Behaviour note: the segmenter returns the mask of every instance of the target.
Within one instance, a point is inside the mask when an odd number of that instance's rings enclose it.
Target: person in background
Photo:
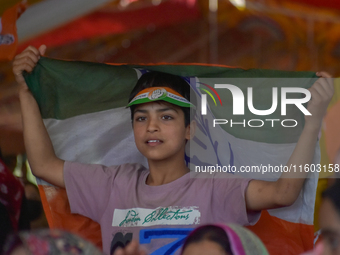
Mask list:
[[[323,192],[322,197],[322,203],[320,208],[319,217],[319,222],[321,233],[321,241],[323,246],[322,255],[340,255],[340,179],[336,179],[335,183],[330,187]]]
[[[184,243],[183,246],[181,255],[201,255],[205,254],[216,255],[246,255],[250,254],[255,255],[270,255],[262,242],[256,235],[246,228],[233,224],[224,225],[222,224],[215,224],[213,225],[207,225],[199,227],[189,234]]]
[[[3,246],[6,238],[9,233],[18,231],[19,230],[26,230],[30,228],[29,221],[27,217],[26,208],[26,201],[23,184],[16,178],[5,164],[2,155],[0,151],[0,249],[1,251]]]
[[[197,228],[191,232],[185,240],[182,248],[181,255],[249,255],[247,254],[256,255],[270,255],[262,242],[256,235],[246,228],[233,224],[213,224],[211,225],[204,225]],[[124,248],[119,248],[113,255],[147,255],[144,251],[139,248],[137,241],[133,241]]]
[[[47,229],[42,229],[44,230],[26,231],[20,232],[16,234],[9,237],[5,245],[4,255],[60,255],[64,254],[83,255],[103,255],[95,246],[82,238],[71,233],[55,229],[51,230]]]

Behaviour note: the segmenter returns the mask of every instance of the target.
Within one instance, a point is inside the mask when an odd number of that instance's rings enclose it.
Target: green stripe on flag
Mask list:
[[[90,113],[126,106],[130,92],[137,81],[136,71],[128,66],[113,66],[104,64],[85,62],[56,60],[42,57],[39,61],[38,64],[31,74],[25,76],[28,85],[38,103],[43,118],[65,119],[82,114]]]

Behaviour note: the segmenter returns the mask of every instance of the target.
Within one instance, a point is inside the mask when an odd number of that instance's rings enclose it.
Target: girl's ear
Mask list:
[[[186,137],[184,137],[188,140],[192,139],[194,137],[196,129],[196,121],[194,120],[192,120],[190,124],[186,127]]]

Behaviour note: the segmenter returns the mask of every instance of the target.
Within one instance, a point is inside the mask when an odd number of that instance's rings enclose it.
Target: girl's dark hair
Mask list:
[[[174,75],[167,73],[155,71],[151,71],[153,72],[148,72],[142,75],[137,82],[135,86],[131,92],[129,98],[129,102],[141,91],[147,88],[152,87],[168,87],[174,90],[180,94],[189,101],[190,101],[190,93],[194,93],[191,88],[189,84],[182,78],[180,76]],[[180,107],[184,113],[185,121],[185,126],[189,125],[195,113],[192,107]],[[130,107],[131,113],[131,119],[133,120],[134,115],[134,111],[137,105],[133,105]],[[191,102],[195,105],[195,102]]]
[[[231,250],[229,239],[225,231],[220,227],[213,225],[207,225],[198,228],[188,236],[183,245],[181,254],[182,252],[182,255],[186,247],[190,244],[194,243],[198,243],[205,240],[211,241],[216,243],[222,247],[224,251],[228,254],[233,255],[232,251]]]
[[[322,198],[328,198],[333,204],[337,210],[337,211],[340,216],[340,179],[336,179],[335,183],[330,187],[325,190],[322,194]]]

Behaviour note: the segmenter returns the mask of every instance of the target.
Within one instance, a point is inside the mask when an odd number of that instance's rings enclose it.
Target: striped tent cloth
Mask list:
[[[20,15],[25,11],[26,7],[25,1],[18,3],[9,8],[4,11],[0,17],[0,60],[5,61],[12,60],[16,53],[18,42],[17,31],[16,26],[16,22]]]
[[[294,72],[254,69],[247,70],[222,66],[191,64],[127,65],[113,65],[85,62],[56,60],[42,57],[33,72],[25,76],[28,85],[38,103],[45,124],[57,155],[64,160],[113,165],[136,161],[147,166],[147,160],[140,154],[135,145],[133,136],[129,109],[126,108],[129,93],[142,73],[148,71],[161,71],[179,75],[186,79],[195,91],[199,103],[203,94],[207,94],[208,114],[204,116],[200,114],[196,118],[199,127],[197,137],[190,142],[190,153],[186,157],[190,165],[200,165],[213,164],[232,165],[238,168],[242,166],[274,166],[285,165],[293,150],[303,128],[304,116],[298,108],[292,105],[287,107],[287,115],[281,116],[280,106],[269,116],[256,116],[245,107],[244,115],[233,115],[233,99],[230,92],[225,89],[210,90],[216,84],[235,84],[247,96],[247,88],[252,86],[254,109],[269,109],[272,104],[272,90],[275,86],[279,90],[284,87],[296,87],[309,88],[317,78],[314,72]],[[272,210],[263,211],[260,219],[256,225],[248,227],[262,239],[271,254],[298,254],[313,248],[313,216],[317,178],[308,178],[296,202],[290,207]],[[57,188],[39,180],[39,187],[44,207],[50,227],[64,229],[75,232],[101,246],[100,229],[98,224],[82,216],[71,214],[65,190]],[[220,125],[212,132],[205,124],[213,118],[228,120],[228,124]],[[288,128],[282,125],[282,119],[294,119],[298,125]],[[318,162],[320,158],[318,145],[315,149],[314,163]],[[263,174],[252,174],[252,178],[265,178]],[[274,179],[280,177],[277,173],[268,177]],[[252,126],[261,124],[261,119],[265,125],[256,128]],[[231,126],[230,121],[243,123]],[[267,121],[267,119],[280,119],[275,122]]]

